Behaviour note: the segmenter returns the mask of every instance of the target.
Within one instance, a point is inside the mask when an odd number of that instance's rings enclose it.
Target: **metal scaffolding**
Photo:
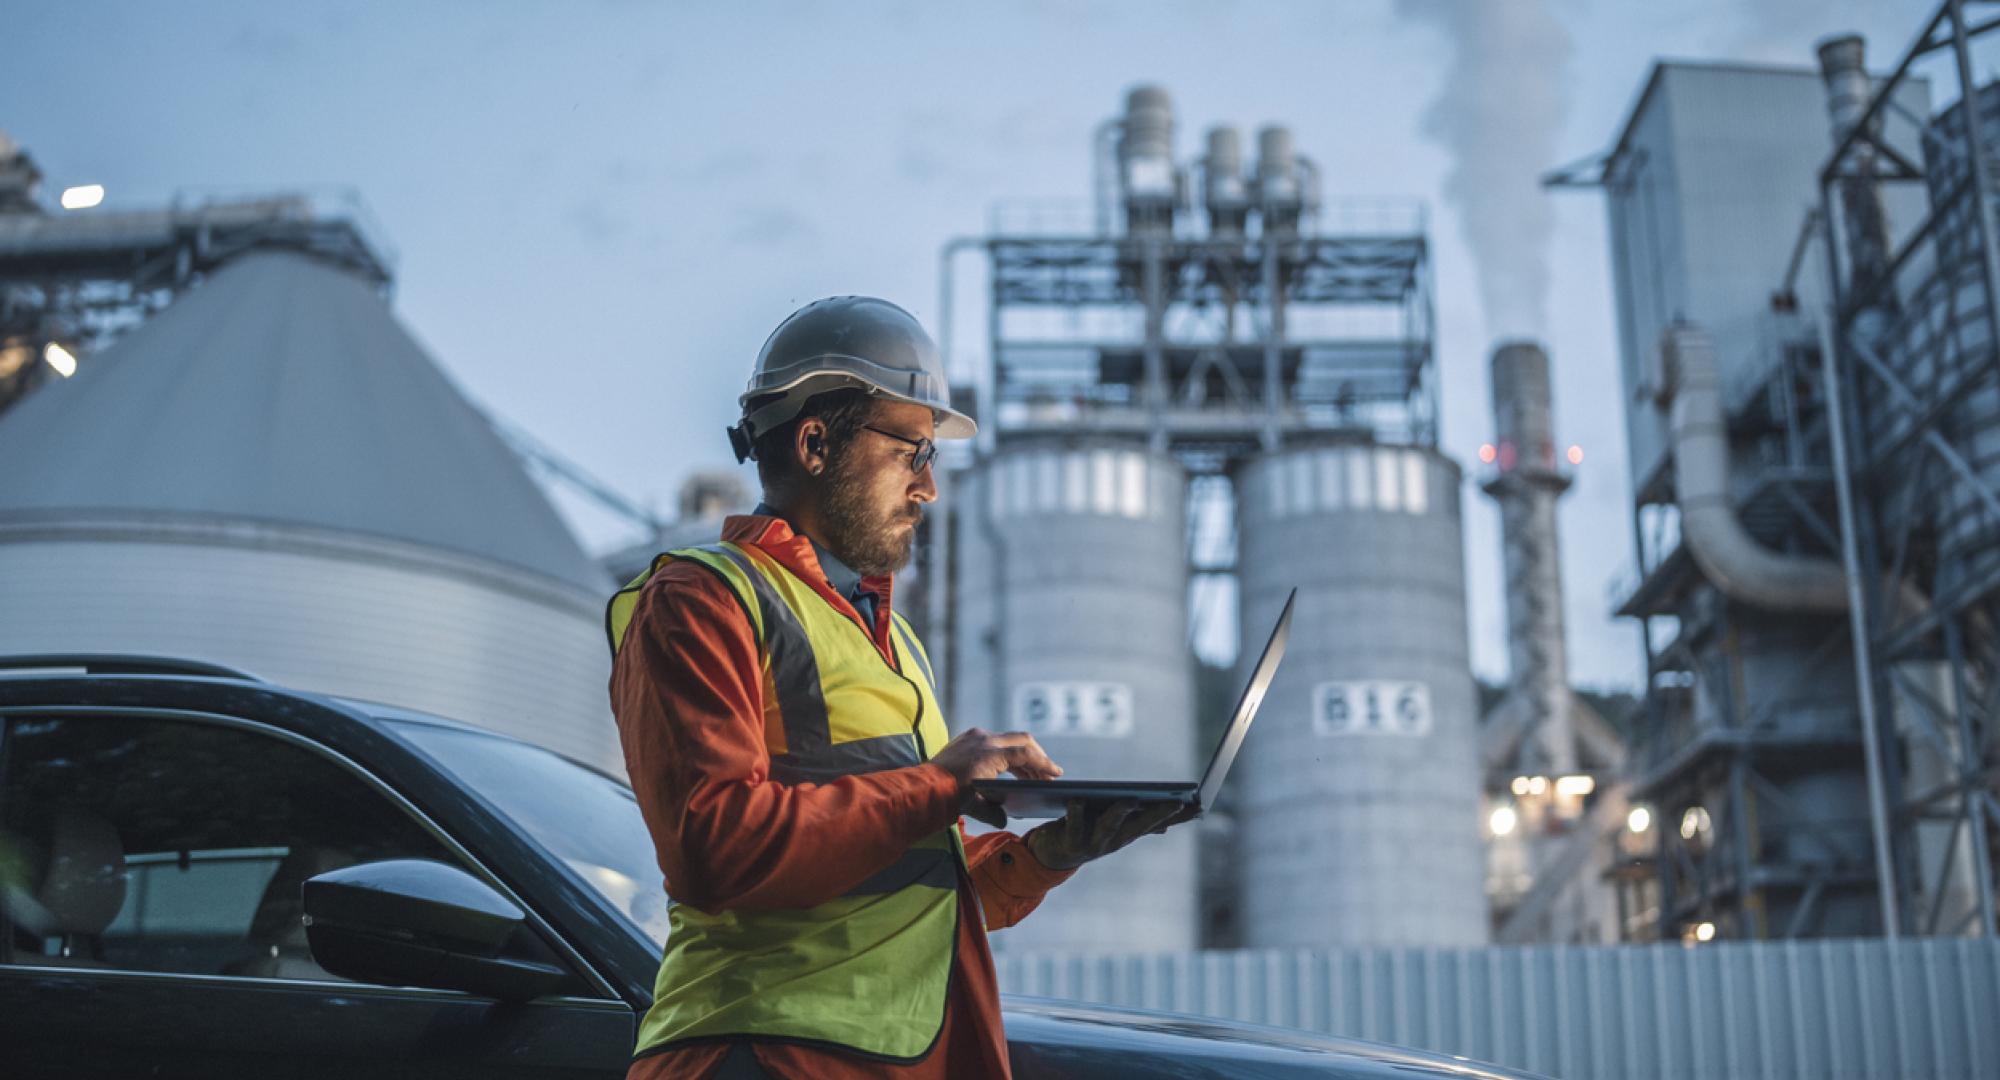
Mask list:
[[[1412,210],[1403,229],[1378,233],[1296,234],[1228,239],[1144,235],[992,236],[981,243],[989,261],[990,424],[1000,438],[1088,434],[1132,438],[1181,458],[1199,473],[1275,448],[1293,434],[1351,432],[1431,445],[1436,441],[1436,388],[1430,372],[1432,330],[1426,245],[1421,215]]]
[[[2000,325],[2000,250],[1995,169],[2000,163],[2000,84],[1975,85],[1973,43],[2000,28],[1999,4],[1947,0],[1937,8],[1889,77],[1876,84],[1819,177],[1821,204],[1816,219],[1834,298],[1823,351],[1843,552],[1854,596],[1849,619],[1869,770],[1878,900],[1886,933],[1995,935],[1995,837],[2000,828],[2000,776],[1994,757],[2000,710],[2000,474]],[[1892,98],[1920,60],[1946,53],[1960,90],[1958,102],[1933,120],[1902,114]],[[1929,213],[1894,251],[1881,242],[1878,218],[1882,188],[1907,184],[1928,184]],[[1899,151],[1893,128],[1923,124],[1924,164]],[[1936,859],[1922,860],[1917,832],[1947,830]],[[1947,905],[1956,893],[1971,901],[1961,912]]]
[[[23,172],[12,185],[0,184],[0,221],[0,415],[48,376],[49,366],[36,361],[51,342],[83,358],[170,304],[176,296],[230,259],[249,250],[296,250],[354,271],[386,291],[391,285],[395,257],[353,192],[297,193],[251,198],[178,198],[165,208],[45,213],[32,195],[37,174],[19,150],[10,159],[0,159],[0,173],[13,160]]]

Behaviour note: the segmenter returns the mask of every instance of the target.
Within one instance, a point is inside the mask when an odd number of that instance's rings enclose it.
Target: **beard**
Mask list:
[[[906,566],[912,557],[917,525],[922,520],[922,506],[912,501],[881,508],[872,505],[866,478],[845,459],[846,455],[833,455],[829,462],[825,496],[821,510],[829,550],[851,569],[864,576],[890,575]]]

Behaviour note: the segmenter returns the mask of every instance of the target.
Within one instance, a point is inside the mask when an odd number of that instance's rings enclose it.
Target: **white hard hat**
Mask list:
[[[871,394],[925,406],[934,411],[938,439],[970,439],[977,431],[973,419],[951,408],[948,382],[936,344],[911,313],[890,302],[870,297],[844,296],[818,300],[794,312],[773,331],[761,350],[745,392],[738,399],[744,415],[728,432],[739,462],[752,457],[755,438],[793,419],[813,395],[845,388],[864,389]]]

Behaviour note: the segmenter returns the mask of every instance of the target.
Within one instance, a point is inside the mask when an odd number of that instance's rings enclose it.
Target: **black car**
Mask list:
[[[293,691],[203,663],[124,657],[15,657],[0,667],[0,1076],[622,1077],[639,1017],[648,1004],[666,925],[660,875],[632,793],[618,780],[514,739],[407,710]],[[1459,1060],[1272,1028],[1030,999],[1008,999],[1004,1016],[1017,1077],[1516,1077]]]

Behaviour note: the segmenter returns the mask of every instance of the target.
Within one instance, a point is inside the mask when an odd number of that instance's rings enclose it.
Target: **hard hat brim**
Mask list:
[[[740,396],[739,405],[747,410],[746,417],[757,435],[772,430],[796,416],[808,399],[818,394],[849,388],[865,390],[872,396],[914,404],[932,410],[936,425],[935,438],[955,440],[974,438],[977,433],[976,421],[951,407],[948,401],[931,400],[892,389],[862,375],[846,372],[820,370],[808,372],[777,386],[761,387]],[[754,399],[767,398],[780,394],[777,399],[753,409],[749,406]]]

